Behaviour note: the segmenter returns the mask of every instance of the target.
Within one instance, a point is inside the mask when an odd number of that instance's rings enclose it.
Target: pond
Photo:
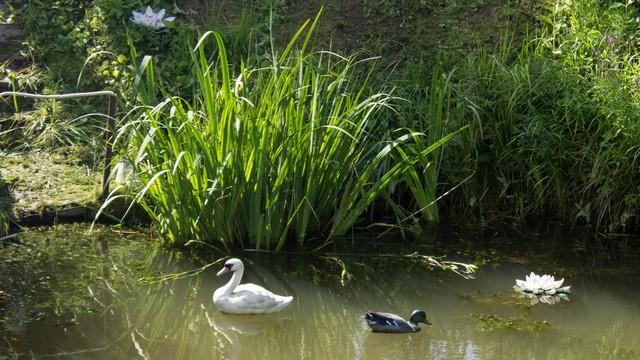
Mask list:
[[[295,296],[292,305],[282,313],[259,316],[225,315],[216,310],[211,299],[213,291],[228,282],[229,276],[216,277],[216,272],[222,268],[222,259],[208,259],[164,250],[150,244],[144,235],[101,227],[90,234],[80,225],[27,231],[5,242],[0,251],[3,261],[0,270],[0,359],[54,358],[77,359],[512,359],[640,359],[640,303],[639,276],[626,273],[561,271],[506,261],[494,262],[480,268],[471,280],[450,272],[436,271],[414,257],[280,254],[246,252],[236,255],[245,261],[244,281],[262,285],[279,294]],[[569,300],[550,305],[519,298],[511,287],[531,271],[553,274],[572,287]],[[369,310],[392,312],[407,318],[413,309],[424,309],[433,325],[411,334],[382,334],[370,332],[362,316]]]

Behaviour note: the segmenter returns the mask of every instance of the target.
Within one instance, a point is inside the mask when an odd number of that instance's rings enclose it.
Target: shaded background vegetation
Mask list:
[[[398,137],[398,128],[425,135],[425,145],[413,139],[411,150],[424,147],[465,126],[470,127],[426,157],[404,154],[412,159],[414,177],[408,172],[369,205],[363,225],[383,218],[409,232],[420,233],[426,222],[446,219],[447,223],[481,228],[518,227],[551,220],[576,225],[596,232],[638,234],[639,175],[638,81],[639,7],[636,1],[509,1],[475,0],[466,2],[425,0],[396,2],[381,0],[343,1],[176,1],[124,2],[115,0],[9,2],[13,7],[9,16],[26,28],[23,50],[31,65],[19,74],[4,65],[18,90],[58,93],[109,88],[119,93],[120,118],[132,119],[140,113],[124,115],[141,106],[155,106],[166,97],[177,97],[197,103],[202,83],[197,81],[191,52],[204,30],[220,32],[233,79],[249,61],[256,67],[270,67],[303,23],[325,7],[309,44],[309,52],[324,49],[357,59],[380,56],[372,77],[365,66],[353,73],[351,80],[368,94],[390,92],[399,99],[390,112],[380,112],[375,137],[386,142]],[[11,131],[3,134],[3,147],[19,150],[74,144],[100,145],[96,138],[102,125],[97,119],[77,117],[103,107],[96,104],[61,102],[23,103],[18,114],[4,117]],[[168,29],[158,32],[128,24],[131,11],[142,11],[147,4],[179,17]],[[385,170],[406,159],[400,151],[388,159]],[[215,63],[217,52],[203,54]],[[439,199],[437,209],[431,200]]]

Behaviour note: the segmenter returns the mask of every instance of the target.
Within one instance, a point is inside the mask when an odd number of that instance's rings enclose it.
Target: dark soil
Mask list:
[[[547,0],[472,0],[462,3],[450,0],[404,0],[400,1],[378,0],[288,0],[271,12],[267,9],[256,9],[261,1],[251,1],[245,6],[252,11],[267,30],[270,15],[273,23],[271,30],[279,45],[286,44],[304,23],[315,18],[322,11],[317,27],[314,32],[314,49],[334,50],[342,54],[363,53],[369,56],[381,56],[396,60],[433,59],[440,55],[450,58],[481,46],[495,51],[505,33],[513,34],[516,49],[526,29],[538,25],[537,15]],[[216,13],[219,23],[210,25],[231,26],[238,24],[241,18],[242,6],[241,2],[220,1],[206,2],[202,0],[178,1],[178,6],[185,10],[186,15],[204,25],[207,14]]]

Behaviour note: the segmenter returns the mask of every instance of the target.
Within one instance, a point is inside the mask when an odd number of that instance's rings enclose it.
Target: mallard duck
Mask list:
[[[244,265],[240,259],[233,258],[226,261],[223,268],[217,273],[217,277],[223,275],[229,272],[233,272],[231,279],[226,285],[217,289],[213,295],[213,301],[220,311],[231,314],[265,314],[278,312],[284,310],[293,300],[293,296],[281,296],[273,293],[260,286],[253,284],[240,284],[244,269]]]
[[[370,312],[365,315],[364,318],[369,326],[374,332],[389,333],[402,333],[417,332],[422,329],[417,324],[422,323],[429,325],[433,324],[427,320],[425,311],[419,310],[414,310],[410,316],[408,321],[394,314],[379,312]]]

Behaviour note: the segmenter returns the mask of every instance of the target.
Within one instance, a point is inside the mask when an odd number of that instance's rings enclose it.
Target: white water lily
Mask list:
[[[547,275],[539,276],[532,272],[527,276],[526,276],[524,281],[522,280],[516,279],[516,284],[513,288],[519,292],[523,292],[532,293],[538,295],[553,295],[557,293],[570,293],[570,286],[561,287],[565,279],[561,279],[556,281],[553,276]]]
[[[165,19],[165,9],[160,9],[157,13],[148,5],[144,13],[132,11],[132,16],[130,19],[131,22],[138,25],[149,27],[155,30],[158,30],[165,27],[165,21],[172,21],[176,18],[172,16],[167,16]]]

